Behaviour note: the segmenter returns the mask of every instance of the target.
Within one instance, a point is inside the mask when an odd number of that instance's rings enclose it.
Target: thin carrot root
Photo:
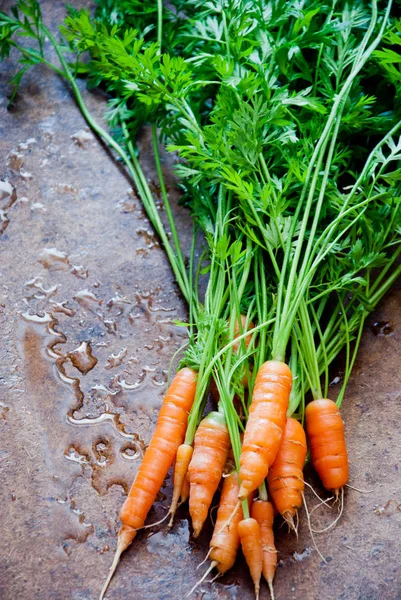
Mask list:
[[[303,483],[308,487],[320,502],[320,504],[326,504],[327,507],[331,509],[331,506],[327,503],[330,501],[335,497],[333,496],[332,496],[326,499],[325,500],[320,497],[314,489],[308,482],[304,481]]]
[[[189,598],[198,587],[204,582],[207,577],[211,572],[217,565],[217,561],[213,561],[209,566],[209,567],[202,577],[197,582],[192,588],[185,598]]]
[[[205,564],[208,559],[210,555],[213,550],[213,545],[209,550],[206,556],[202,562],[196,567],[196,571],[197,570],[204,564]]]
[[[340,510],[338,515],[334,521],[328,526],[326,528],[319,530],[312,529],[311,531],[316,534],[320,534],[328,531],[334,527],[340,519],[342,515],[344,507],[344,488],[341,488],[340,505]]]
[[[293,517],[289,514],[283,514],[282,516],[284,520],[287,524],[290,532],[293,531],[297,534],[297,528],[294,521]]]
[[[383,485],[379,483],[374,489],[370,490],[364,490],[351,485],[347,483],[346,486],[347,487],[360,493],[364,494],[368,494],[372,493],[378,489]]]
[[[275,600],[273,584],[270,580],[268,583],[268,584],[270,595],[271,600]]]
[[[223,525],[219,531],[218,533],[222,533],[226,528],[230,528],[230,526],[237,512],[241,506],[241,501],[239,500],[236,505],[229,518]]]
[[[119,563],[120,558],[126,547],[124,543],[121,543],[120,539],[117,544],[117,548],[113,560],[113,562],[110,568],[109,573],[99,596],[99,600],[103,600],[105,594],[107,590],[115,572]]]
[[[323,561],[323,562],[327,564],[327,562],[325,558],[320,551],[315,540],[315,539],[311,525],[310,516],[306,501],[304,494],[302,494],[305,511],[307,516],[308,526],[312,541],[315,548],[317,552]]]

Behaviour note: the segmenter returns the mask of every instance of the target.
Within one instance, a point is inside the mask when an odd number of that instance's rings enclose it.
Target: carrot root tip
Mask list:
[[[100,593],[99,600],[103,600],[103,599],[108,588],[112,578],[117,568],[122,553],[125,549],[124,544],[118,543],[117,547],[110,570],[108,576]]]
[[[273,584],[272,581],[268,581],[268,584],[270,595],[271,600],[275,600]]]
[[[288,513],[283,513],[282,517],[284,519],[288,526],[290,531],[292,530],[296,532],[294,533],[297,533],[297,528],[296,526],[292,515]]]
[[[209,566],[209,567],[199,581],[196,582],[196,583],[190,591],[185,598],[189,598],[196,589],[205,581],[207,577],[211,572],[218,564],[218,562],[217,561],[213,561]]]

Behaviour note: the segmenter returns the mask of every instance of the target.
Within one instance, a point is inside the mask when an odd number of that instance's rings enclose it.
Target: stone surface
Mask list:
[[[185,306],[178,293],[167,262],[126,176],[87,128],[63,81],[40,66],[26,76],[12,111],[6,108],[9,89],[6,82],[18,67],[14,58],[0,65],[0,178],[15,186],[16,194],[1,194],[0,231],[0,480],[2,543],[0,549],[0,597],[4,600],[96,600],[112,559],[119,524],[118,513],[152,431],[165,387],[171,357],[184,340],[184,333],[172,320],[185,318]],[[367,324],[360,353],[343,406],[351,466],[351,484],[371,493],[346,490],[344,514],[335,528],[316,538],[326,565],[314,550],[302,511],[299,538],[276,526],[280,564],[275,581],[276,600],[395,600],[401,598],[400,538],[401,518],[400,450],[401,330],[400,291],[391,292]],[[198,544],[191,540],[187,513],[180,509],[174,529],[167,537],[160,526],[141,534],[125,554],[107,597],[112,600],[130,597],[145,600],[182,600],[203,571],[195,569],[205,556],[211,529],[210,522]],[[249,577],[241,559],[233,572],[211,584],[203,584],[193,598],[250,600],[253,596]],[[190,218],[176,203],[178,197],[167,161],[165,167],[180,232],[186,239]],[[172,491],[169,479],[148,519],[155,522],[164,515]],[[41,3],[48,22],[56,26],[63,14],[63,2],[46,0]],[[156,194],[157,184],[144,133],[142,157]],[[105,98],[84,92],[90,108],[101,119]],[[339,509],[314,512],[316,526],[329,524]],[[305,476],[320,495],[326,496],[309,468]],[[306,495],[310,509],[318,501],[310,492]]]

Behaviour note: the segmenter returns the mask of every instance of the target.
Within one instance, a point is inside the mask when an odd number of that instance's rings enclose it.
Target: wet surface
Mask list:
[[[127,179],[88,130],[62,81],[40,68],[25,78],[21,95],[12,111],[7,111],[7,78],[17,69],[15,64],[1,65],[0,90],[0,179],[9,181],[0,185],[0,477],[2,540],[0,551],[0,598],[7,600],[95,600],[111,562],[119,524],[118,512],[151,435],[166,384],[171,358],[185,340],[185,332],[172,321],[187,317],[165,257]],[[277,600],[395,600],[401,598],[400,536],[401,530],[400,428],[401,388],[401,291],[395,291],[385,300],[367,324],[359,356],[343,406],[351,465],[350,484],[364,491],[346,490],[344,514],[335,528],[316,537],[325,564],[313,548],[303,511],[298,540],[277,525],[277,542],[280,563],[275,582]],[[205,556],[211,531],[210,522],[198,543],[192,542],[186,512],[180,509],[173,532],[165,536],[163,526],[143,532],[125,554],[107,597],[112,600],[130,597],[145,600],[182,600],[202,572],[195,569]],[[229,575],[211,584],[203,583],[194,599],[250,599],[254,596],[242,561]],[[171,479],[167,480],[147,521],[155,522],[164,516],[171,494]],[[176,205],[178,195],[166,163],[169,189],[181,233],[190,232],[188,215]],[[321,507],[312,514],[315,529],[322,529],[334,520],[339,507]],[[52,23],[59,22],[63,13],[62,2],[41,2]],[[86,93],[90,108],[101,118],[105,99]],[[150,158],[145,154],[145,166],[155,194],[159,190]],[[305,474],[319,495],[327,498],[312,472]],[[310,508],[319,502],[310,491],[306,497]],[[338,373],[333,373],[333,382],[341,381]],[[142,144],[146,152],[147,137],[145,133]]]

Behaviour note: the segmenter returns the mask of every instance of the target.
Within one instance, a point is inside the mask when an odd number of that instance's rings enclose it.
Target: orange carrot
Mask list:
[[[222,489],[221,496],[212,538],[210,542],[210,560],[216,563],[217,570],[222,574],[230,569],[234,565],[240,544],[240,540],[238,530],[238,524],[243,518],[243,513],[242,508],[238,503],[238,496],[239,488],[237,472],[233,472],[225,477]]]
[[[188,444],[181,444],[177,451],[175,463],[173,481],[174,485],[173,492],[173,496],[169,512],[172,515],[168,526],[171,527],[173,523],[175,514],[184,483],[187,477],[188,467],[193,454],[193,447]]]
[[[339,490],[345,486],[348,480],[348,459],[346,446],[344,436],[344,425],[337,405],[332,401],[328,399],[317,399],[308,404],[305,411],[307,431],[311,447],[312,461],[315,469],[319,475],[325,488],[332,491],[338,496]]]
[[[251,510],[251,515],[258,523],[260,528],[263,553],[263,575],[268,584],[272,600],[274,599],[273,585],[273,581],[277,565],[277,553],[274,542],[273,524],[274,520],[274,509],[272,503],[260,499],[252,503]]]
[[[119,532],[116,552],[110,572],[100,596],[101,600],[115,571],[122,553],[132,542],[136,535],[138,529],[142,528],[148,513],[165,478],[169,469],[172,465],[179,447],[184,441],[188,417],[195,397],[197,376],[196,372],[188,368],[183,368],[175,376],[168,390],[158,416],[156,428],[128,496],[120,512],[120,518],[122,522]]]
[[[248,565],[252,579],[254,584],[256,600],[259,598],[260,582],[261,576],[263,569],[263,553],[260,527],[257,521],[253,518],[246,518],[239,522],[238,527],[238,531],[244,556]]]
[[[286,415],[292,384],[292,378],[290,369],[285,363],[276,361],[269,361],[264,363],[257,374],[247,423],[244,438],[240,460],[240,471],[239,476],[241,483],[239,498],[244,499],[254,490],[261,485],[268,473],[269,468],[273,463],[278,452],[286,419]]]
[[[189,510],[192,521],[194,537],[198,537],[206,518],[214,495],[220,482],[228,454],[229,444],[229,435],[223,414],[218,412],[211,412],[206,418],[201,421],[195,436],[193,456],[188,469],[190,484]]]
[[[304,489],[303,468],[307,450],[305,433],[301,424],[296,420],[292,418],[288,418],[284,429],[283,436],[276,458],[268,474],[268,482],[270,494],[278,511],[291,526],[295,528],[293,520],[297,510],[302,506]]]
[[[180,504],[181,504],[187,501],[189,497],[190,489],[190,484],[188,474],[188,472],[187,472],[182,485],[180,496]]]

